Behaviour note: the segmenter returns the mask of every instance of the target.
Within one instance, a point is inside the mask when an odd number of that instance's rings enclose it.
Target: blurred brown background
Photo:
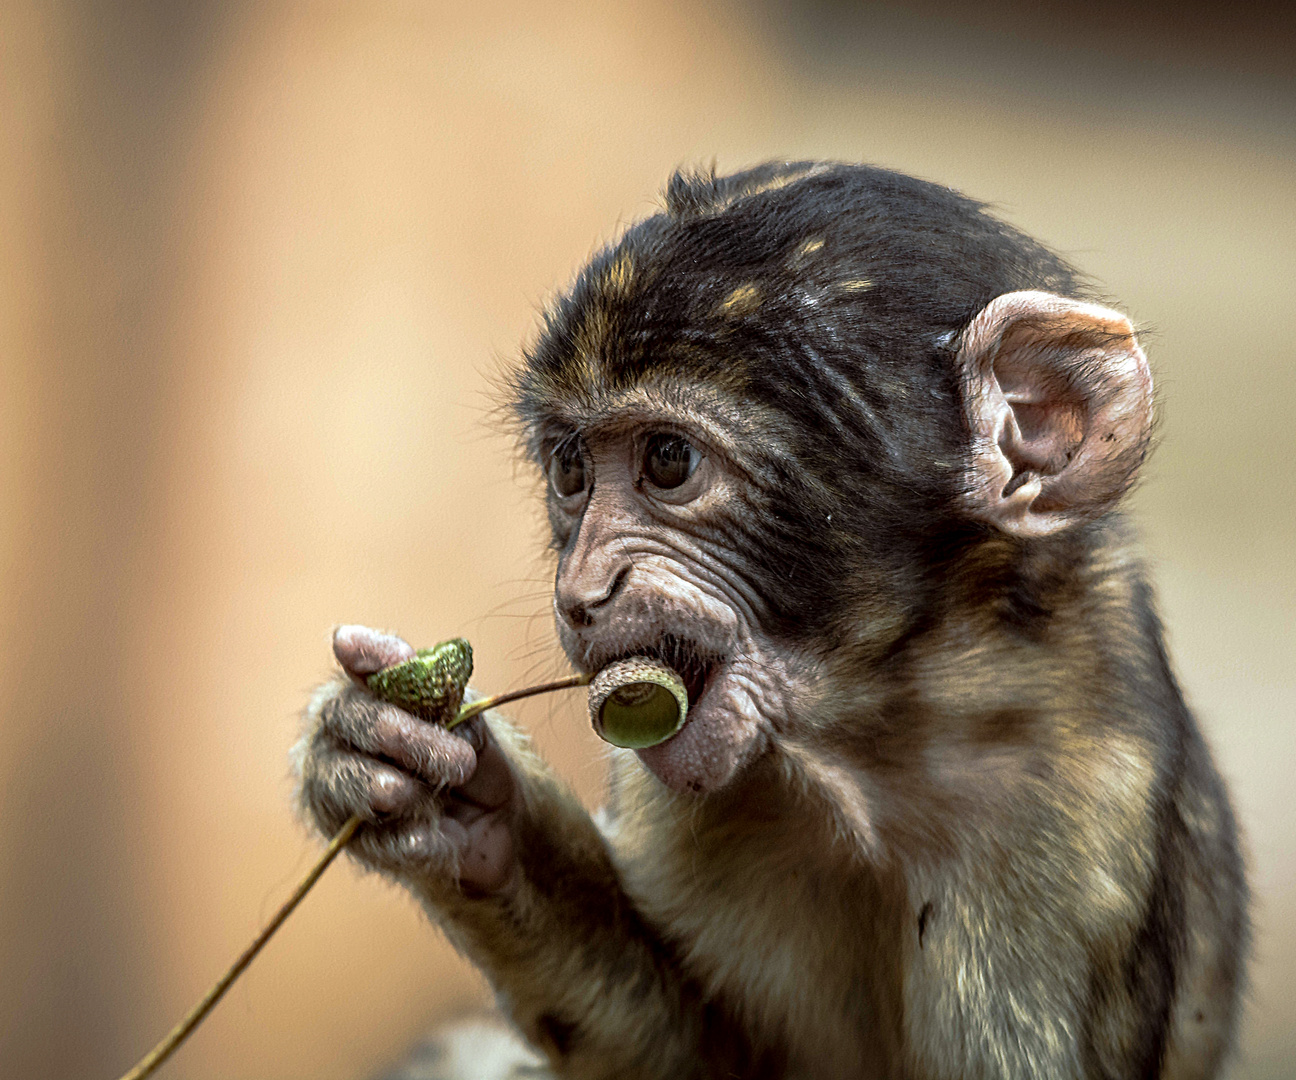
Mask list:
[[[534,328],[536,307],[619,225],[647,212],[672,168],[715,160],[724,171],[770,157],[830,157],[884,163],[965,189],[1073,258],[1146,326],[1163,396],[1163,442],[1137,501],[1182,677],[1232,784],[1249,839],[1257,902],[1254,982],[1236,1077],[1296,1075],[1296,569],[1293,565],[1296,224],[1296,38],[1282,9],[1091,4],[1064,16],[1023,4],[889,4],[565,0],[557,3],[6,3],[0,6],[0,700],[0,1078],[115,1078],[189,1006],[280,900],[317,848],[292,816],[287,754],[308,689],[328,671],[330,626],[353,619],[396,628],[420,644],[463,631],[478,647],[477,686],[499,690],[557,670],[533,482],[514,466],[493,383]],[[434,1016],[484,997],[484,987],[400,892],[344,866],[334,870],[168,1071],[173,1078],[355,1078],[394,1059]],[[593,801],[601,783],[600,751],[572,701],[518,708],[558,767]]]

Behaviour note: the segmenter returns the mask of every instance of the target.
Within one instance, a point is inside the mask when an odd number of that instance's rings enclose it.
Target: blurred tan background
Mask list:
[[[1296,36],[1281,9],[1147,8],[1104,1],[1062,18],[1025,4],[949,5],[567,0],[556,3],[5,3],[0,8],[0,800],[0,1078],[114,1078],[171,1025],[272,911],[317,849],[292,815],[287,755],[308,689],[329,671],[329,628],[352,619],[395,628],[422,644],[462,631],[477,645],[477,686],[500,690],[557,670],[535,489],[495,417],[495,381],[533,330],[537,307],[619,225],[648,212],[673,167],[716,160],[723,171],[771,157],[830,157],[883,163],[962,188],[1071,257],[1146,326],[1163,398],[1163,443],[1137,498],[1181,675],[1230,781],[1247,831],[1257,903],[1254,978],[1236,1077],[1296,1076],[1296,528],[1293,286],[1296,281]],[[340,865],[168,1069],[173,1078],[359,1078],[396,1059],[433,1017],[485,998],[484,987],[400,892]],[[601,785],[600,751],[573,701],[519,706],[545,751],[590,801]]]

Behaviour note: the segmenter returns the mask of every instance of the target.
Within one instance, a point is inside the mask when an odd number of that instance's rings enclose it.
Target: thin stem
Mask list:
[[[592,679],[592,675],[576,674],[551,682],[491,696],[463,706],[454,719],[445,725],[450,729],[483,712],[513,701],[549,692],[588,685]]]
[[[205,995],[165,1037],[120,1080],[145,1080],[166,1062],[180,1045],[207,1016],[229,988],[248,966],[349,842],[362,823],[360,815],[352,815],[335,834],[324,852],[301,880],[292,894],[276,912],[256,937]],[[494,695],[463,706],[453,720],[445,725],[451,728],[483,712],[509,702],[545,693],[587,685],[593,676],[581,674],[542,684]]]
[[[334,835],[326,850],[300,882],[292,894],[250,944],[206,994],[157,1046],[152,1050],[132,1069],[122,1076],[120,1080],[141,1080],[153,1074],[204,1019],[232,984],[249,965],[269,939],[292,912],[346,845],[362,822],[359,815],[353,815]]]

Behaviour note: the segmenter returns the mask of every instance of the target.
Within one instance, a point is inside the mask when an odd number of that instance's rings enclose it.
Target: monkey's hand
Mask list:
[[[346,676],[320,690],[307,713],[309,727],[299,747],[300,797],[306,812],[327,835],[356,813],[366,821],[348,847],[363,863],[389,874],[410,888],[460,949],[475,961],[504,995],[514,1020],[531,1041],[549,1055],[560,1075],[603,1080],[676,1080],[703,1075],[750,1075],[728,1064],[702,1073],[696,1065],[701,1039],[720,1023],[713,1015],[704,1025],[698,997],[665,959],[671,952],[639,914],[623,887],[606,842],[583,807],[531,749],[524,735],[498,716],[484,714],[448,730],[376,698],[365,686],[366,677],[416,655],[403,640],[359,627],[344,627],[335,634],[334,652]]]
[[[348,848],[362,863],[424,888],[455,883],[469,894],[489,895],[507,891],[515,878],[516,857],[512,819],[517,783],[508,761],[482,715],[448,730],[442,724],[422,719],[374,696],[365,686],[366,676],[414,657],[416,651],[400,638],[355,625],[336,630],[332,649],[346,676],[319,689],[307,711],[307,730],[297,751],[301,802],[307,814],[325,834],[331,835],[354,813],[366,822]]]

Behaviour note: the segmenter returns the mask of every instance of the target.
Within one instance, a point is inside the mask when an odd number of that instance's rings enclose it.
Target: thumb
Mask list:
[[[348,674],[361,682],[370,674],[407,660],[415,655],[415,650],[400,637],[357,625],[343,625],[336,629],[333,636],[333,651],[338,661]]]

